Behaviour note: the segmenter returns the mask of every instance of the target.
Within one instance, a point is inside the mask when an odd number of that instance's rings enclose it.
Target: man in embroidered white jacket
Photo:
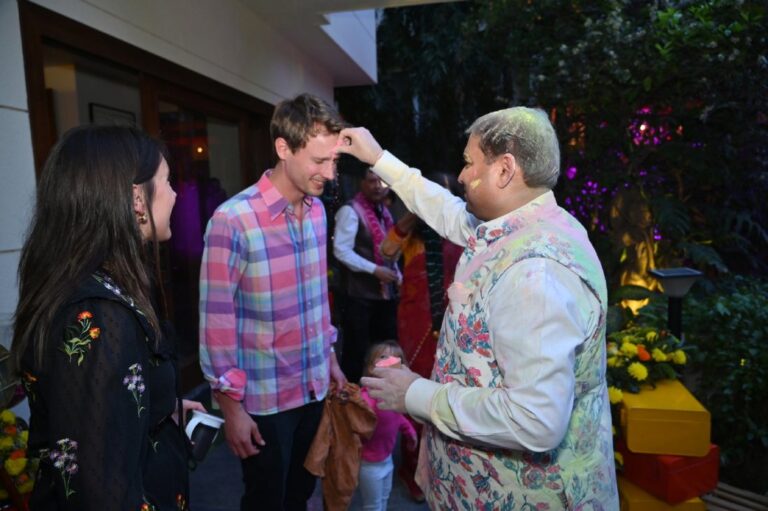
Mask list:
[[[351,154],[367,164],[399,195],[407,207],[443,236],[465,248],[449,291],[449,304],[442,327],[431,381],[404,369],[377,369],[374,377],[361,380],[382,408],[406,412],[427,424],[416,478],[433,509],[492,509],[515,510],[542,509],[619,510],[613,459],[610,412],[605,377],[606,286],[602,268],[584,228],[556,203],[552,190],[560,173],[559,149],[555,132],[544,111],[520,107],[489,113],[473,122],[464,154],[465,164],[459,178],[466,191],[466,203],[383,150],[364,127],[342,130],[340,152]]]

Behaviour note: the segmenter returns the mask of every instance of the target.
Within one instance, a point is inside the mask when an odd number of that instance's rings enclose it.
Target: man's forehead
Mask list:
[[[464,150],[464,154],[467,155],[471,152],[476,152],[481,151],[479,141],[479,137],[475,135],[471,135],[468,139]]]
[[[338,132],[334,133],[327,129],[326,125],[319,123],[315,123],[310,133],[310,139],[316,137],[326,137],[328,136],[337,138],[340,134]]]
[[[303,149],[314,155],[316,153],[321,152],[326,153],[329,149],[334,147],[339,137],[338,133],[334,134],[334,133],[325,132],[324,134],[316,134],[309,137]]]

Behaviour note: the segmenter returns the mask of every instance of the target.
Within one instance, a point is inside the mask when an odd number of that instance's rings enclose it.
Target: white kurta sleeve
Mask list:
[[[591,334],[599,317],[599,303],[580,278],[555,261],[539,258],[519,262],[502,274],[487,299],[490,342],[503,379],[502,388],[465,387],[456,382],[441,385],[434,382],[418,380],[408,390],[406,406],[413,417],[431,422],[442,432],[450,437],[470,443],[541,452],[553,449],[560,444],[570,420],[574,399],[575,378],[574,373],[576,350]]]
[[[386,150],[376,163],[371,169],[392,187],[408,209],[421,218],[441,236],[458,245],[465,246],[468,238],[474,234],[475,227],[480,223],[474,216],[467,212],[465,202],[440,185],[422,177],[420,171],[409,167]]]
[[[335,218],[335,227],[333,241],[333,252],[335,257],[350,270],[354,272],[360,272],[372,274],[376,269],[376,264],[372,261],[365,259],[354,251],[354,245],[359,223],[358,215],[352,207],[348,205],[344,205],[337,212]]]

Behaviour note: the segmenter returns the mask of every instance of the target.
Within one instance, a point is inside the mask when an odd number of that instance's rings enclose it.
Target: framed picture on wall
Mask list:
[[[91,124],[106,125],[135,126],[136,122],[136,116],[133,112],[116,108],[101,104],[95,103],[89,103],[89,115]]]

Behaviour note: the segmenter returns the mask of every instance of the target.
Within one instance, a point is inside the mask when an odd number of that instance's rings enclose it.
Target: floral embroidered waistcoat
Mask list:
[[[450,304],[446,313],[436,354],[433,379],[441,383],[453,381],[466,386],[501,387],[503,378],[493,353],[493,338],[488,329],[487,298],[501,274],[512,265],[527,258],[549,258],[563,265],[579,276],[600,302],[600,318],[596,329],[575,355],[575,396],[572,414],[564,439],[556,449],[542,453],[480,447],[453,440],[432,427],[426,428],[426,442],[420,458],[420,481],[432,509],[527,510],[557,510],[562,509],[615,511],[619,510],[614,467],[609,404],[605,382],[605,325],[607,292],[601,266],[583,227],[557,204],[550,192],[503,218],[480,226],[476,238],[471,238],[457,268],[456,280],[449,291]]]

